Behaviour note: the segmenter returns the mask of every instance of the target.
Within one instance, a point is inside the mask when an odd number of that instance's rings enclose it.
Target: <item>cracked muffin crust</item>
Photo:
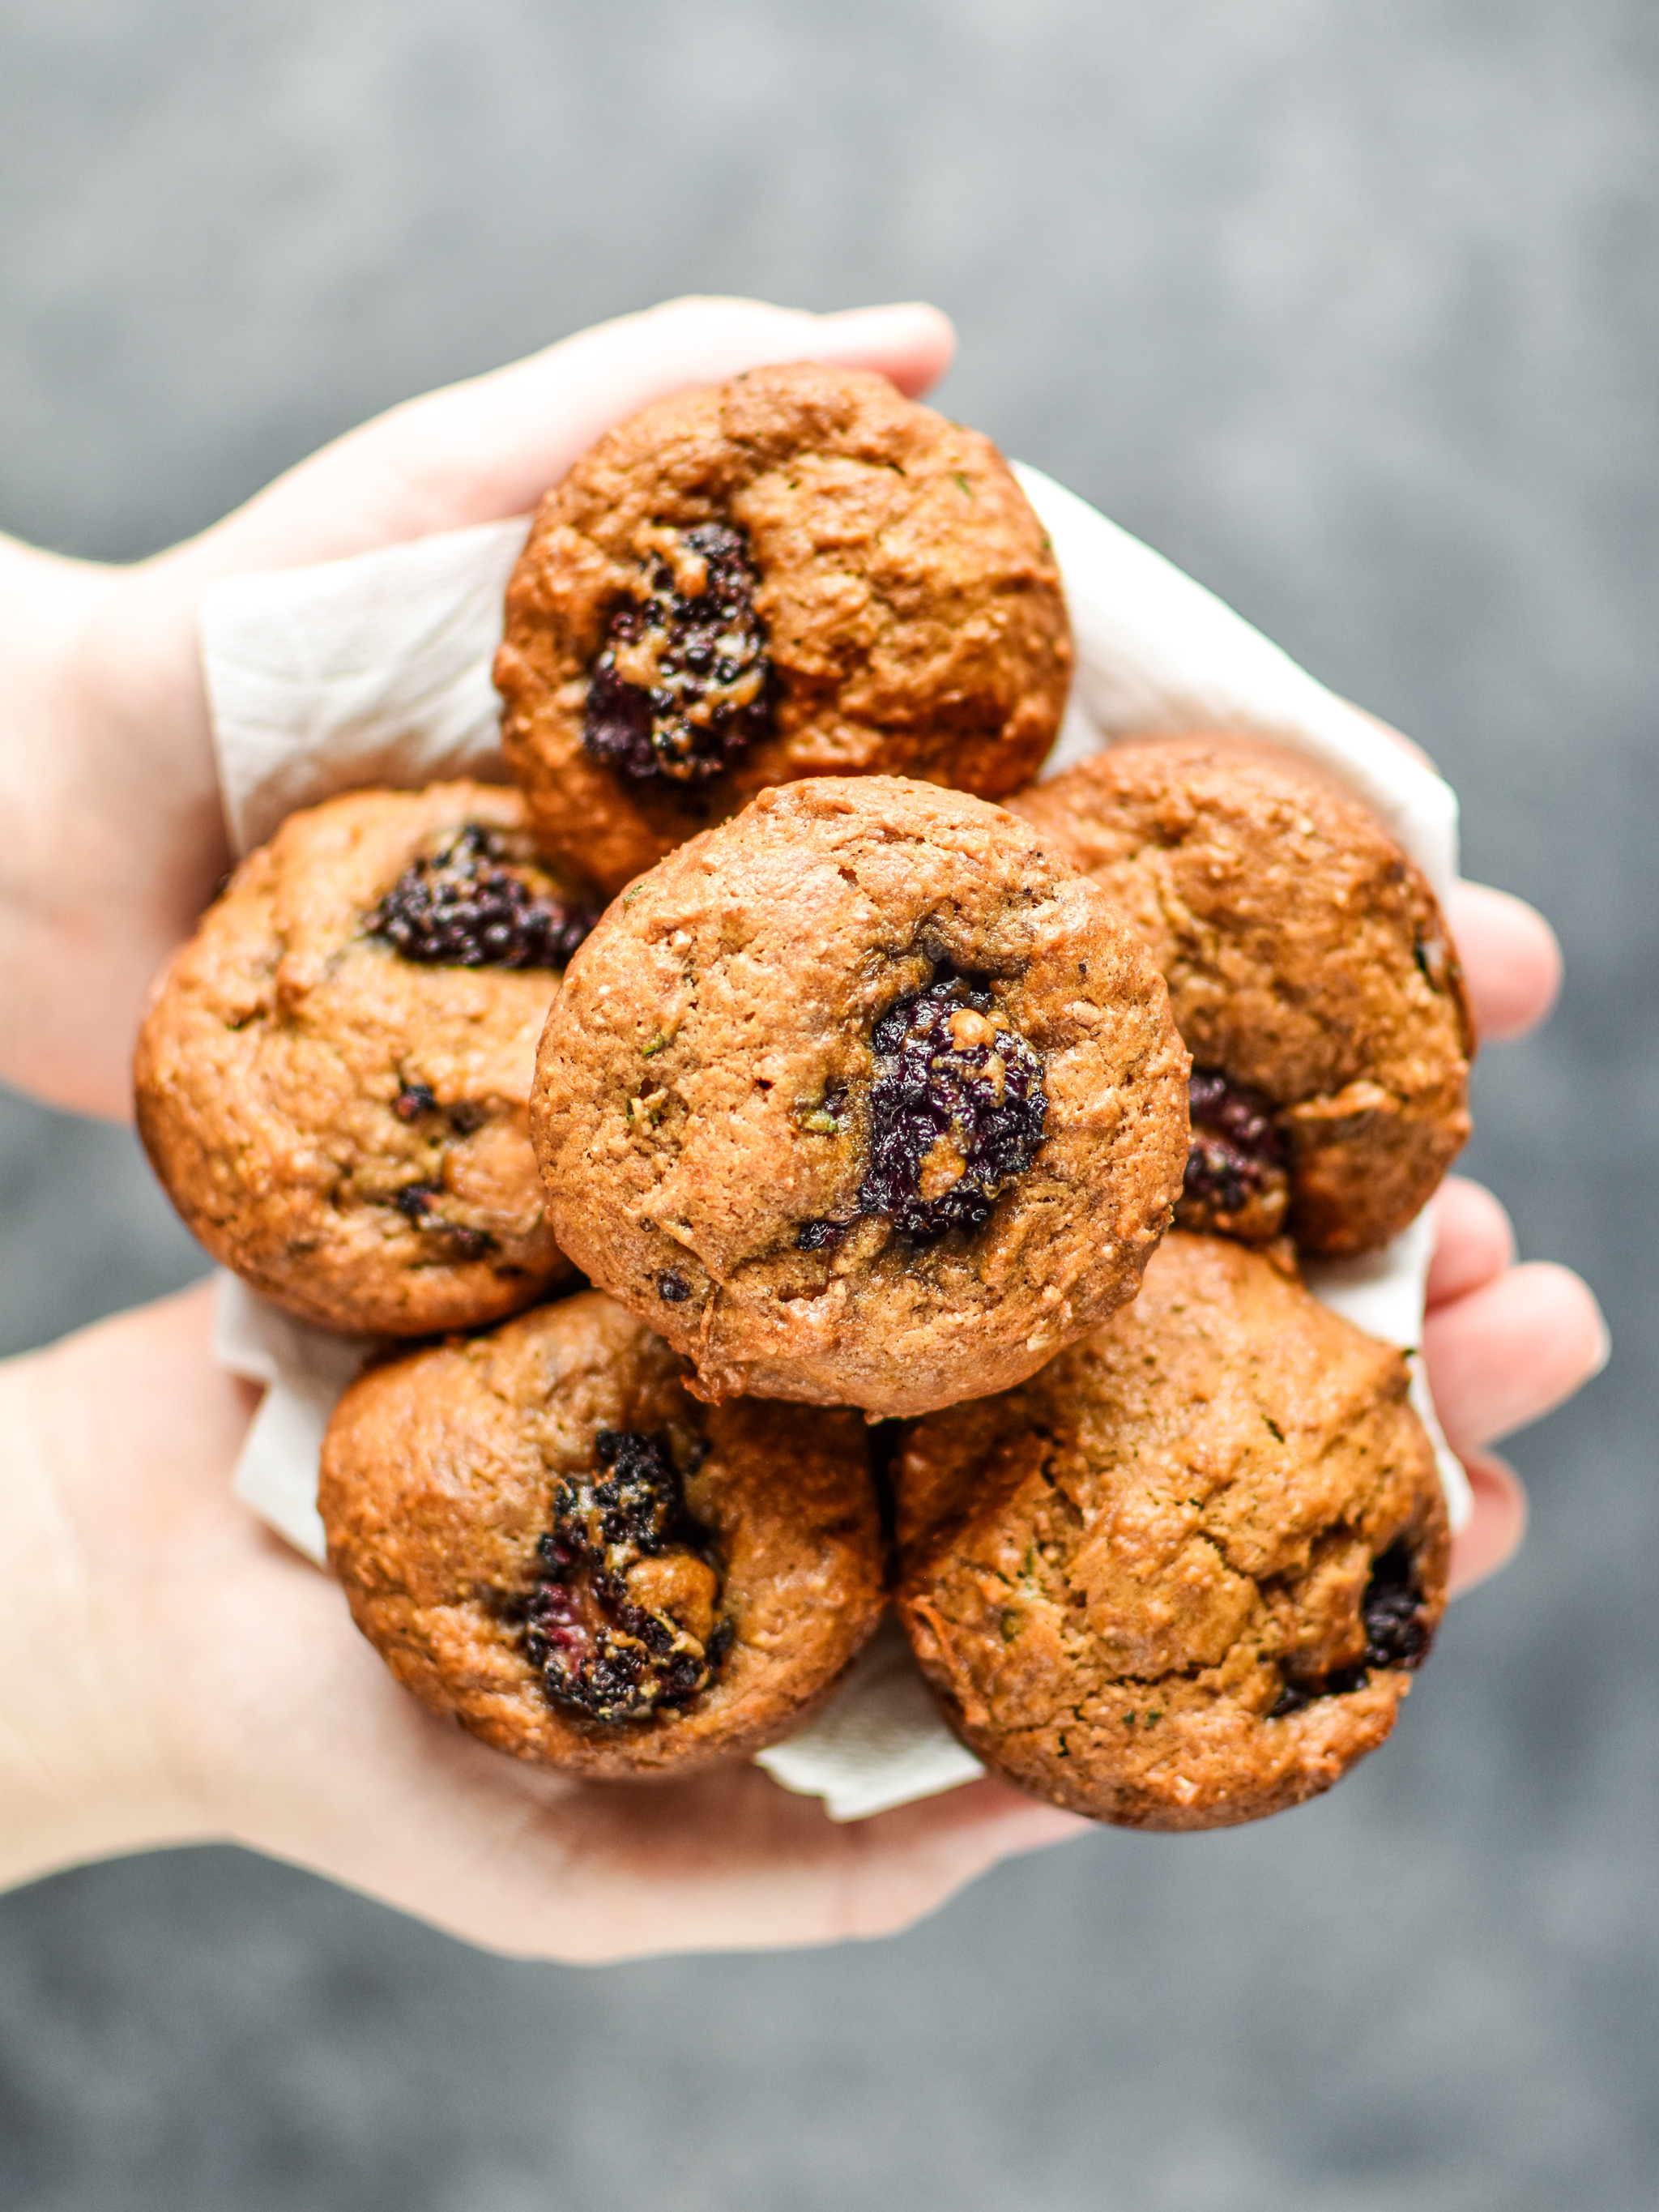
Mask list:
[[[903,398],[879,375],[804,363],[763,369],[656,404],[611,430],[545,498],[510,584],[495,680],[504,699],[503,744],[547,850],[609,895],[688,836],[732,815],[760,788],[805,776],[884,772],[1001,796],[1031,775],[1057,733],[1069,684],[1073,647],[1058,570],[1041,523],[992,443]]]
[[[341,1399],[325,1439],[319,1495],[330,1556],[357,1624],[405,1687],[500,1750],[605,1779],[670,1778],[760,1748],[787,1733],[825,1698],[875,1626],[884,1606],[883,1545],[864,1426],[857,1417],[742,1400],[709,1409],[684,1390],[684,1364],[653,1333],[599,1293],[585,1293],[519,1316],[487,1334],[414,1352],[365,1372]]]
[[[1386,1736],[1443,1612],[1450,1539],[1433,1449],[1408,1401],[1406,1359],[1327,1310],[1266,1256],[1230,1241],[1175,1231],[1152,1256],[1137,1302],[1014,1392],[933,1415],[908,1429],[896,1465],[902,1618],[921,1664],[960,1736],[997,1773],[1072,1810],[1117,1824],[1157,1829],[1205,1828],[1259,1818],[1322,1791]]]
[[[1475,1040],[1456,954],[1430,886],[1360,803],[1304,764],[1224,738],[1198,736],[1113,748],[1010,802],[1093,876],[1152,947],[1168,982],[1176,1020],[1193,1055],[1192,1149],[1179,1223],[1265,1243],[1287,1225],[1303,1252],[1321,1257],[1350,1255],[1386,1243],[1419,1213],[1468,1137],[1468,1079]]]
[[[612,904],[572,964],[542,1039],[531,1122],[560,1244],[595,1282],[646,1318],[696,1364],[690,1388],[713,1400],[738,1391],[857,1406],[880,1415],[920,1412],[1016,1382],[1130,1297],[1178,1194],[1187,1146],[1186,1062],[1155,965],[1100,892],[1025,823],[971,796],[896,778],[818,779],[763,792],[738,818],[681,847]]]
[[[574,1274],[548,1229],[526,1116],[537,1040],[562,964],[592,920],[537,857],[515,791],[459,781],[413,792],[355,792],[290,817],[269,844],[248,856],[165,974],[142,1028],[134,1066],[138,1126],[153,1164],[183,1219],[215,1258],[307,1322],[348,1331],[409,1335],[478,1324],[518,1309]]]

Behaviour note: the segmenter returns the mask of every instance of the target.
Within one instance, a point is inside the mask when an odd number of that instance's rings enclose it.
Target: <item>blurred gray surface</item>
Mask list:
[[[289,1871],[225,1851],[164,1856],[75,1873],[0,1901],[0,2201],[23,2212],[532,2208],[1130,2207],[1157,2212],[1503,2212],[1652,2205],[1659,2133],[1652,2057],[1659,1979],[1655,1237],[1655,568],[1659,543],[1659,17],[1647,0],[850,0],[819,11],[748,0],[583,9],[562,1],[0,0],[0,526],[71,551],[128,557],[200,526],[321,440],[392,400],[677,289],[738,289],[813,306],[931,295],[956,314],[963,346],[945,404],[1096,501],[1212,584],[1322,675],[1428,744],[1463,791],[1468,867],[1544,903],[1566,941],[1569,993],[1548,1032],[1482,1065],[1472,1163],[1510,1201],[1527,1253],[1568,1259],[1598,1283],[1618,1347],[1609,1375],[1512,1449],[1534,1489],[1534,1535],[1518,1567],[1456,1609],[1394,1741],[1329,1799],[1253,1831],[1174,1840],[1106,1833],[1002,1871],[906,1937],[836,1954],[672,1962],[593,1972],[503,1965]],[[0,1333],[10,1350],[185,1279],[198,1264],[125,1136],[0,1099]]]

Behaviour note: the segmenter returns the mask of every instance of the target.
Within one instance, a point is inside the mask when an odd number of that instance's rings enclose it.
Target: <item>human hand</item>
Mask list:
[[[0,1885],[88,1857],[164,1844],[229,1839],[306,1867],[494,1949],[580,1960],[686,1949],[781,1947],[885,1933],[909,1923],[1000,1857],[1072,1832],[1079,1823],[993,1781],[842,1826],[745,1763],[672,1785],[595,1784],[518,1763],[428,1713],[398,1686],[353,1626],[339,1588],[280,1544],[232,1496],[229,1481],[253,1395],[216,1367],[210,1351],[211,1290],[205,1285],[0,1368],[0,1656],[9,1689],[0,1723]]]
[[[10,1697],[0,1729],[0,1793],[11,1820],[0,1877],[154,1843],[229,1837],[304,1864],[495,1948],[563,1958],[822,1941],[905,1925],[998,1858],[1081,1825],[990,1782],[842,1828],[745,1766],[665,1790],[605,1790],[514,1765],[427,1716],[398,1689],[353,1632],[336,1590],[278,1548],[230,1498],[228,1478],[248,1413],[243,1392],[213,1366],[199,1291],[94,1330],[0,1376],[0,1557],[18,1584],[0,1613]],[[191,921],[224,858],[195,648],[196,594],[209,576],[325,557],[522,509],[611,418],[671,388],[802,352],[885,368],[907,390],[922,389],[949,354],[948,330],[925,308],[818,320],[732,302],[690,302],[605,328],[487,380],[410,404],[326,450],[192,544],[119,575],[28,556],[30,582],[8,602],[15,623],[43,577],[34,628],[52,648],[25,702],[36,722],[73,732],[48,787],[19,780],[15,748],[0,766],[17,827],[0,877],[0,945],[15,994],[0,1034],[0,1071],[66,1105],[125,1107],[128,1042],[150,969]],[[1494,1569],[1519,1540],[1525,1511],[1514,1476],[1480,1447],[1570,1394],[1604,1356],[1605,1334],[1589,1292],[1563,1269],[1516,1267],[1502,1212],[1474,1185],[1444,1191],[1425,1346],[1446,1429],[1469,1463],[1477,1511],[1454,1552],[1458,1587]],[[1547,1011],[1559,964],[1546,924],[1515,900],[1464,885],[1449,911],[1486,1036],[1518,1035]],[[684,373],[664,374],[669,338]]]
[[[1524,1492],[1512,1468],[1484,1448],[1563,1403],[1605,1365],[1610,1348],[1606,1326],[1591,1291],[1575,1273],[1552,1263],[1516,1264],[1513,1231],[1498,1200],[1477,1183],[1451,1176],[1436,1197],[1437,1245],[1428,1279],[1423,1348],[1434,1399],[1446,1436],[1469,1473],[1475,1513],[1453,1544],[1452,1589],[1456,1595],[1500,1568],[1520,1545],[1527,1525]],[[1455,887],[1446,907],[1482,1043],[1516,1041],[1544,1021],[1560,988],[1561,961],[1555,939],[1542,917],[1522,902],[1486,886],[1463,882]]]
[[[1000,1858],[1073,1834],[1088,1825],[990,1780],[844,1826],[744,1765],[670,1786],[595,1785],[517,1764],[428,1713],[398,1687],[353,1627],[339,1589],[274,1540],[234,1499],[228,1486],[253,1396],[216,1366],[210,1351],[210,1291],[204,1285],[0,1369],[0,1660],[9,1690],[0,1730],[0,1883],[93,1856],[159,1844],[229,1839],[306,1867],[482,1944],[518,1954],[593,1960],[676,1950],[797,1945],[890,1932],[921,1917]],[[1597,1364],[1605,1339],[1590,1294],[1564,1269],[1516,1267],[1502,1212],[1478,1186],[1454,1181],[1442,1193],[1425,1350],[1441,1418],[1469,1464],[1477,1510],[1454,1547],[1454,1588],[1466,1588],[1499,1565],[1520,1538],[1524,1510],[1513,1474],[1480,1447],[1565,1397]]]
[[[204,585],[228,574],[312,563],[527,511],[609,424],[658,398],[769,362],[808,358],[880,371],[912,396],[927,388],[947,366],[954,342],[947,319],[927,306],[895,306],[821,316],[738,300],[686,299],[590,329],[516,364],[398,406],[310,457],[200,537],[126,570],[58,560],[0,540],[0,793],[9,830],[0,857],[0,1079],[70,1109],[125,1117],[131,1110],[130,1053],[149,983],[169,951],[188,933],[228,863],[199,658],[198,606]]]

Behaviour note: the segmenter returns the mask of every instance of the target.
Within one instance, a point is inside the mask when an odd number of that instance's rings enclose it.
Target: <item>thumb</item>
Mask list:
[[[610,425],[653,401],[763,365],[805,358],[879,372],[912,396],[927,388],[948,366],[955,344],[951,324],[938,309],[915,303],[818,314],[738,299],[690,297],[594,326],[511,365],[398,405],[302,461],[222,523],[166,558],[199,582],[215,575],[337,558],[425,534],[526,513]]]

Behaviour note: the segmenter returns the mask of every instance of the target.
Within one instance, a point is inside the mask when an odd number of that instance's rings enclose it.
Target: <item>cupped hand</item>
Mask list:
[[[283,1550],[230,1497],[229,1477],[251,1406],[211,1360],[204,1290],[111,1322],[0,1371],[0,1659],[9,1686],[0,1716],[1,1880],[144,1844],[230,1838],[316,1870],[496,1949],[568,1959],[822,1942],[902,1927],[1000,1858],[1085,1825],[990,1781],[845,1826],[744,1765],[669,1788],[601,1788],[517,1765],[427,1714],[398,1689],[352,1627],[337,1588]],[[881,369],[908,392],[924,390],[950,356],[949,327],[931,309],[898,307],[820,319],[738,301],[685,301],[589,332],[514,367],[397,410],[324,451],[191,544],[125,573],[25,556],[0,623],[0,649],[30,626],[41,649],[15,688],[0,765],[14,832],[0,866],[0,1076],[69,1107],[125,1112],[130,1042],[149,975],[204,902],[226,859],[197,652],[196,598],[210,577],[331,557],[525,509],[608,422],[659,395],[767,362],[808,356]],[[1519,1484],[1486,1446],[1568,1396],[1606,1358],[1606,1332],[1589,1291],[1563,1268],[1517,1265],[1502,1209],[1475,1185],[1453,1181],[1443,1191],[1424,1345],[1442,1421],[1470,1470],[1477,1510],[1454,1547],[1455,1586],[1465,1589],[1509,1556],[1525,1522]],[[1483,1036],[1518,1036],[1547,1012],[1559,975],[1554,941],[1541,918],[1504,894],[1462,885],[1449,907]]]
[[[799,1945],[882,1933],[908,1925],[1000,1858],[1075,1833],[1085,1824],[989,1780],[864,1821],[840,1826],[746,1765],[670,1787],[596,1786],[519,1765],[427,1713],[399,1689],[353,1627],[337,1588],[289,1553],[235,1502],[228,1486],[252,1396],[214,1364],[204,1287],[92,1329],[0,1370],[0,1659],[9,1692],[0,1716],[1,1881],[144,1844],[228,1838],[310,1869],[479,1943],[516,1954],[594,1960],[675,1950]],[[1514,1264],[1513,1237],[1496,1200],[1455,1179],[1442,1191],[1424,1348],[1443,1425],[1470,1470],[1477,1510],[1455,1545],[1454,1586],[1465,1589],[1501,1564],[1521,1538],[1525,1510],[1515,1476],[1484,1447],[1568,1396],[1606,1358],[1606,1334],[1590,1293],[1565,1269]],[[1553,939],[1536,915],[1502,895],[1467,889],[1451,908],[1480,1021],[1488,1035],[1516,1035],[1547,1011],[1559,970]]]
[[[428,1713],[398,1687],[352,1625],[338,1587],[289,1552],[232,1497],[229,1475],[252,1410],[252,1395],[213,1363],[208,1285],[93,1328],[0,1372],[0,1424],[9,1464],[39,1509],[7,1534],[29,1555],[0,1630],[9,1685],[8,1811],[0,1881],[146,1844],[228,1839],[313,1870],[476,1942],[511,1954],[586,1961],[677,1950],[787,1947],[884,1934],[911,1923],[1001,1858],[1071,1836],[1088,1825],[989,1779],[864,1821],[839,1825],[745,1765],[671,1786],[595,1785],[519,1765]],[[1443,1419],[1468,1458],[1478,1513],[1456,1545],[1462,1586],[1492,1571],[1520,1537],[1518,1489],[1502,1463],[1469,1449],[1566,1394],[1595,1363],[1601,1325],[1587,1291],[1563,1271],[1513,1268],[1502,1213],[1477,1185],[1448,1185],[1427,1358]],[[1492,1299],[1510,1299],[1516,1323],[1507,1351],[1487,1323]]]
[[[199,658],[198,605],[204,585],[230,574],[316,562],[527,511],[607,426],[655,399],[768,363],[805,358],[879,371],[912,396],[931,386],[950,361],[951,326],[935,308],[910,304],[817,315],[740,300],[685,299],[587,330],[520,362],[398,406],[310,457],[203,535],[128,570],[62,561],[0,541],[0,787],[9,831],[0,860],[0,1079],[63,1107],[116,1117],[129,1114],[131,1048],[149,980],[207,903],[228,863]]]
[[[0,1846],[0,1880],[144,1844],[228,1838],[311,1869],[482,1944],[510,1953],[581,1960],[683,1949],[782,1947],[886,1933],[918,1918],[1000,1857],[1073,1832],[1073,1819],[990,1780],[860,1823],[832,1824],[816,1801],[789,1796],[750,1765],[732,1765],[676,1785],[595,1785],[518,1764],[428,1713],[397,1685],[352,1624],[338,1587],[285,1549],[230,1494],[229,1479],[252,1401],[211,1359],[209,1286],[91,1328],[0,1372],[0,1436],[13,1468],[50,1468],[56,1501],[21,1532],[32,1557],[0,1617],[10,1726],[27,1733],[27,1756],[0,1731],[7,1842]]]
[[[514,1954],[588,1960],[678,1950],[793,1946],[882,1934],[908,1925],[1002,1857],[1075,1834],[1088,1825],[989,1780],[860,1822],[840,1825],[746,1765],[669,1786],[594,1785],[517,1765],[428,1714],[398,1686],[353,1627],[338,1588],[283,1547],[234,1499],[228,1484],[253,1400],[210,1356],[210,1292],[204,1286],[92,1329],[0,1371],[0,1438],[9,1469],[0,1553],[25,1563],[0,1618],[9,1717],[0,1739],[9,1809],[0,1880],[144,1844],[228,1838],[312,1869],[480,1944]],[[1522,1536],[1525,1509],[1515,1476],[1483,1447],[1568,1396],[1606,1358],[1606,1333],[1589,1291],[1563,1268],[1517,1266],[1502,1208],[1478,1185],[1454,1179],[1441,1195],[1425,1350],[1441,1419],[1471,1474],[1476,1514],[1454,1545],[1454,1588],[1465,1589],[1500,1565]]]

